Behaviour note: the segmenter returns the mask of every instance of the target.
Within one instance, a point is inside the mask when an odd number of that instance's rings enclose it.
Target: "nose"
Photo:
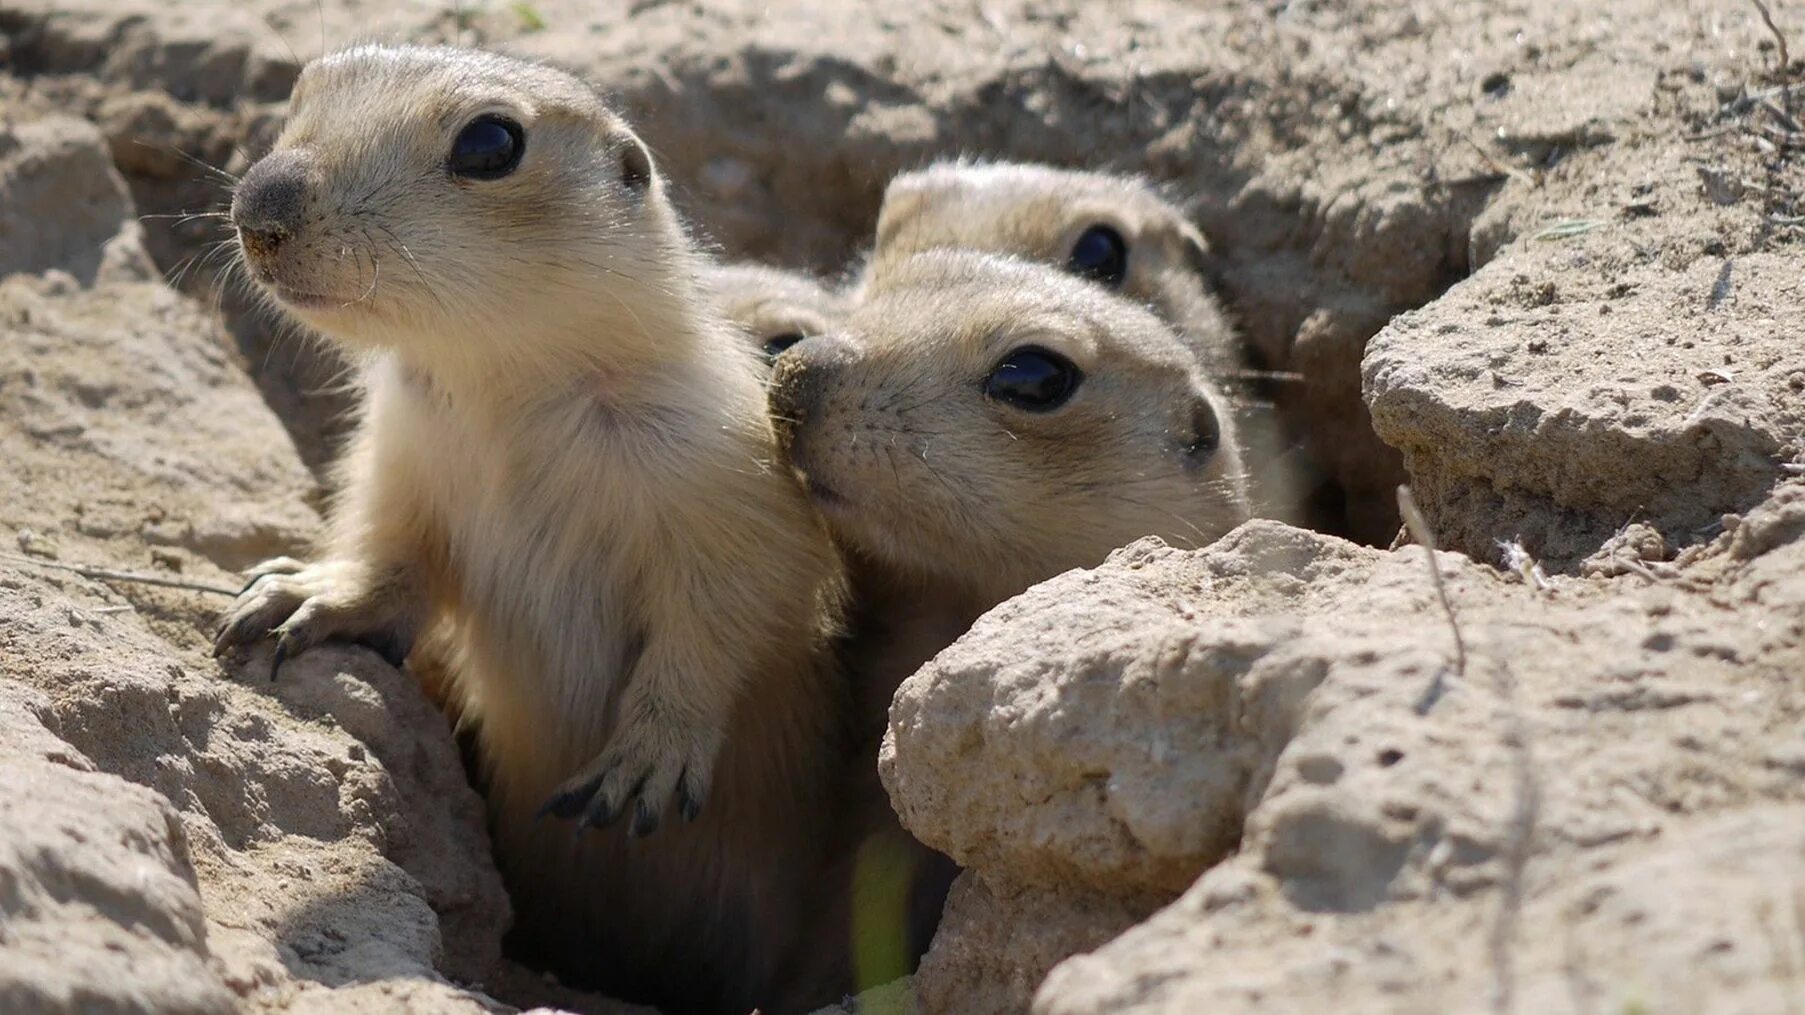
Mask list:
[[[307,186],[308,157],[302,149],[292,149],[271,154],[252,166],[235,187],[231,211],[232,220],[248,253],[257,256],[266,256],[273,253],[298,231],[304,209]]]
[[[822,402],[835,374],[856,355],[856,348],[846,339],[833,334],[807,338],[784,351],[775,361],[769,389],[769,408],[781,450],[789,453],[813,417],[818,417]]]

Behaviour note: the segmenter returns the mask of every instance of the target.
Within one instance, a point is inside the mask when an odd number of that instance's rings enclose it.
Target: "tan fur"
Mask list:
[[[881,287],[892,268],[917,253],[943,246],[1013,255],[1053,266],[1066,266],[1078,237],[1095,224],[1111,226],[1128,246],[1128,271],[1117,292],[1150,307],[1171,325],[1230,404],[1246,451],[1250,495],[1259,516],[1296,521],[1303,478],[1266,398],[1259,394],[1262,383],[1212,289],[1210,245],[1181,209],[1152,185],[1138,178],[1032,164],[949,161],[895,177],[887,187],[879,213],[876,243],[859,290]]]
[[[846,301],[841,295],[811,276],[753,263],[712,264],[704,273],[702,282],[727,320],[739,328],[756,351],[768,356],[767,346],[775,339],[804,338],[828,333],[846,313]]]
[[[924,250],[948,247],[1007,254],[1055,266],[1065,265],[1080,234],[1095,224],[1116,228],[1129,246],[1128,273],[1119,290],[1131,299],[1152,305],[1179,329],[1211,377],[1227,378],[1242,368],[1242,358],[1232,328],[1206,288],[1200,274],[1210,258],[1207,242],[1181,211],[1143,181],[1134,178],[1030,164],[953,161],[896,176],[887,187],[880,210],[873,253],[866,270],[865,286],[880,286],[891,269]]]
[[[790,457],[837,537],[903,578],[987,607],[1065,569],[1096,564],[1111,550],[1143,535],[1159,535],[1180,546],[1205,544],[1248,517],[1237,432],[1218,388],[1168,326],[1146,311],[1091,283],[1038,264],[970,251],[937,249],[890,263],[868,288],[837,339],[804,343],[780,360],[773,384],[773,408]],[[1012,350],[1036,345],[1062,354],[1083,369],[1084,379],[1072,401],[1052,412],[1030,413],[984,397],[980,384]],[[1218,450],[1201,463],[1182,454],[1198,403],[1212,407],[1222,436]]]
[[[267,163],[305,169],[306,215],[276,251],[246,243],[250,269],[288,312],[365,360],[365,415],[345,462],[322,562],[306,568],[277,565],[239,601],[221,643],[274,634],[291,653],[328,636],[411,638],[432,625],[454,679],[451,697],[476,728],[487,772],[496,850],[531,949],[603,989],[683,1010],[742,1010],[820,998],[778,993],[819,879],[843,691],[819,650],[836,609],[837,560],[793,479],[775,467],[756,354],[712,309],[697,281],[702,268],[669,203],[637,137],[587,86],[559,71],[489,54],[445,49],[361,47],[309,64],[296,84],[289,123]],[[519,169],[495,181],[452,178],[444,163],[456,135],[475,115],[499,111],[521,123],[528,139]],[[630,841],[623,825],[591,832],[533,813],[559,787],[591,815],[659,825],[650,839]],[[671,801],[706,799],[695,821],[680,820]]]
[[[776,362],[771,407],[787,452],[852,563],[856,608],[845,653],[854,684],[863,797],[854,812],[865,844],[838,876],[854,884],[847,900],[868,898],[871,883],[888,884],[912,913],[909,948],[924,947],[952,872],[951,864],[913,840],[899,826],[875,777],[876,746],[898,684],[995,604],[1065,570],[1099,563],[1110,551],[1141,536],[1158,535],[1183,547],[1207,544],[1250,516],[1240,443],[1224,397],[1173,330],[1148,311],[1098,286],[1045,265],[973,251],[933,248],[909,257],[885,257],[836,336],[798,344]],[[1063,354],[1085,372],[1072,400],[1050,412],[1030,412],[985,397],[982,382],[1010,353],[1031,345]],[[1188,453],[1202,418],[1219,427],[1219,446],[1209,455]],[[832,908],[823,918],[830,927],[855,918]]]

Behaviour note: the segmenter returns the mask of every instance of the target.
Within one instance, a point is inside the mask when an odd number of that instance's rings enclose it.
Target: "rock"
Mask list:
[[[1327,666],[1303,625],[1284,617],[1245,619],[1252,604],[1284,598],[1324,576],[1342,576],[1366,562],[1357,547],[1262,521],[1234,531],[1208,555],[1188,555],[1151,538],[1118,552],[1094,572],[1073,572],[1043,584],[994,610],[898,690],[880,760],[880,773],[902,820],[920,839],[961,863],[1016,884],[1056,888],[1087,885],[1123,896],[1171,897],[1235,847],[1245,810],[1260,793],[1308,695]]]
[[[1799,992],[1797,931],[1788,931],[1805,828],[1796,804],[1735,810],[1705,818],[1669,837],[1600,849],[1589,863],[1537,876],[1504,952],[1492,949],[1496,905],[1461,903],[1374,911],[1356,918],[1319,918],[1290,908],[1266,891],[1231,884],[1238,867],[1211,872],[1177,904],[1095,954],[1068,961],[1050,976],[1034,1001],[1036,1013],[1314,1010],[1330,1006],[1342,1011],[1487,1011],[1503,982],[1517,1011],[1781,1011]]]
[[[1,825],[0,1008],[97,1007],[475,1010],[481,981],[522,1003],[599,1004],[495,960],[506,910],[449,737],[403,676],[356,649],[310,652],[269,688],[254,657],[223,679],[202,635],[223,595],[85,578],[46,565],[93,565],[221,588],[249,561],[306,547],[344,407],[339,364],[236,297],[216,257],[227,183],[273,136],[300,60],[357,37],[483,42],[570,63],[625,100],[691,217],[728,254],[832,273],[857,258],[890,174],[954,152],[1141,172],[1174,189],[1212,242],[1209,265],[1315,490],[1309,518],[1321,528],[1382,547],[1398,532],[1393,486],[1408,479],[1433,529],[1467,657],[1463,670],[1419,548],[1388,552],[1262,523],[1194,555],[1144,543],[1005,604],[904,688],[883,759],[885,781],[909,826],[968,865],[928,962],[885,1002],[954,1010],[1021,1010],[1053,963],[1038,1009],[1478,1010],[1507,985],[1517,1010],[1777,1010],[1805,963],[1785,922],[1799,851],[1801,617],[1805,364],[1800,358],[1798,113],[1768,75],[1772,38],[1751,7],[1709,19],[1665,0],[1443,4],[929,3],[874,12],[793,1],[443,7],[20,0],[0,10],[0,324],[0,550],[0,595],[0,782],[0,805],[32,817]],[[1492,569],[1501,539],[1522,544],[1510,577]]]
[[[0,209],[0,277],[16,273],[40,273],[53,269],[67,271],[85,286],[103,277],[113,281],[152,278],[155,271],[143,246],[142,229],[132,218],[130,198],[123,180],[114,168],[99,130],[85,122],[66,117],[58,117],[17,125],[0,123],[0,192],[8,197]],[[47,207],[62,211],[53,217],[42,214]]]
[[[1428,308],[1401,316],[1375,338],[1366,358],[1366,384],[1379,434],[1402,450],[1415,492],[1443,544],[1482,557],[1495,540],[1521,537],[1530,551],[1552,567],[1568,569],[1629,519],[1644,517],[1681,547],[1701,540],[1719,515],[1750,509],[1784,475],[1785,449],[1805,434],[1805,399],[1796,388],[1805,373],[1805,355],[1786,337],[1805,325],[1805,304],[1779,297],[1793,285],[1788,254],[1754,252],[1722,257],[1688,251],[1676,267],[1636,250],[1679,245],[1659,219],[1607,225],[1562,241],[1521,241]]]
[[[1692,972],[1680,955],[1724,953],[1706,974],[1732,998],[1721,1010],[1759,1010],[1782,982],[1748,978],[1749,954],[1766,954],[1752,910],[1718,911],[1708,899],[1741,891],[1799,848],[1798,722],[1805,710],[1791,687],[1805,651],[1805,483],[1790,483],[1668,577],[1555,578],[1541,591],[1449,553],[1437,558],[1466,648],[1464,670],[1419,547],[1382,553],[1261,521],[1244,526],[1207,549],[1185,553],[1139,543],[1095,570],[1058,577],[993,612],[898,691],[884,776],[907,826],[971,866],[916,984],[926,999],[991,988],[997,974],[933,957],[978,954],[992,969],[1040,951],[1020,935],[1059,923],[995,900],[1032,888],[1038,898],[1140,900],[1150,886],[1126,875],[1080,880],[1090,858],[1124,855],[1114,790],[1164,730],[1157,714],[1121,720],[1137,697],[1124,678],[1174,658],[1170,640],[1114,637],[1136,618],[1186,612],[1187,659],[1236,662],[1159,669],[1168,695],[1187,679],[1221,685],[1212,713],[1235,734],[1175,739],[1164,761],[1197,829],[1231,820],[1240,845],[1157,918],[1087,957],[1060,965],[1036,995],[1036,1011],[1311,1009],[1482,1009],[1498,959],[1486,943],[1502,898],[1519,898],[1507,948],[1524,954],[1505,971],[1531,1010],[1542,1010],[1564,982],[1563,913],[1589,913],[1591,885],[1629,886],[1642,868],[1666,871],[1661,891],[1696,907],[1697,936],[1685,922],[1636,918],[1653,900],[1587,921],[1583,948],[1612,956],[1596,989],[1608,1008],[1647,998],[1716,996],[1717,987],[1681,987]],[[1035,754],[1051,743],[1078,760],[1100,791],[1079,803],[1031,777],[1060,768]],[[1247,781],[1244,796],[1196,794],[1186,773],[1210,768],[1271,773]],[[1761,848],[1734,864],[1687,860],[1729,828],[1746,829]],[[1310,676],[1263,711],[1251,707],[1279,673]],[[1065,708],[1088,713],[1082,736],[1047,724]],[[1085,681],[1114,691],[1060,703]],[[1235,756],[1259,744],[1261,762]]]
[[[1054,966],[1067,957],[1100,946],[1150,915],[1145,906],[1122,902],[1105,892],[1064,891],[1006,886],[993,893],[978,876],[969,871],[960,875],[949,894],[940,928],[912,983],[922,1011],[952,1013],[1025,1011],[1039,985]]]
[[[213,1012],[231,1011],[231,994],[210,964],[201,902],[183,828],[168,800],[142,787],[95,770],[91,762],[45,727],[44,718],[55,724],[49,699],[12,680],[0,679],[0,826],[8,830],[0,844],[0,1006],[10,1012],[46,1012],[72,1009]]]
[[[206,631],[240,581],[233,571],[270,552],[302,552],[318,526],[311,479],[204,308],[169,289],[65,262],[49,271],[0,280],[0,591],[0,809],[0,938],[0,1008],[13,1012],[102,1006],[111,1010],[223,1011],[248,1006],[487,1011],[495,1002],[453,983],[479,984],[496,965],[509,908],[488,854],[481,804],[467,784],[447,724],[408,678],[363,649],[321,648],[291,662],[271,686],[265,656],[234,672],[211,660]],[[130,207],[114,175],[99,210],[114,217],[109,229],[88,201],[52,196],[31,212],[44,235],[129,236]],[[111,174],[98,133],[78,121],[37,120],[5,135],[66,159],[65,176],[94,161],[103,181]],[[150,579],[90,578],[96,568]]]

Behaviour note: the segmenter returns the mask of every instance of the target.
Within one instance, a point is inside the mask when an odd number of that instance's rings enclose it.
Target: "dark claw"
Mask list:
[[[286,636],[277,639],[270,668],[269,681],[274,682],[277,678],[280,668],[289,655],[290,642]]]
[[[684,777],[679,779],[678,792],[678,799],[680,812],[686,821],[692,822],[696,820],[701,811],[702,801],[691,794],[686,771]]]
[[[382,658],[392,666],[398,669],[402,667],[410,651],[410,647],[404,643],[404,639],[397,635],[392,635],[381,639],[371,646]]]
[[[563,819],[576,818],[582,814],[601,783],[603,776],[597,776],[576,788],[555,792],[535,813],[536,820],[550,814]]]
[[[612,825],[620,817],[623,807],[619,805],[609,805],[605,797],[597,794],[578,823],[579,830],[586,827],[600,829],[604,829]]]
[[[616,822],[624,811],[626,801],[637,798],[643,787],[644,777],[624,796],[620,803],[611,806],[603,795],[598,794],[579,823],[579,827],[607,828]]]
[[[266,572],[254,576],[244,583],[237,595],[241,597],[248,592],[264,578],[270,577],[270,573]]]
[[[634,817],[628,829],[629,838],[642,838],[652,833],[658,828],[660,817],[647,800],[642,797],[636,803]]]

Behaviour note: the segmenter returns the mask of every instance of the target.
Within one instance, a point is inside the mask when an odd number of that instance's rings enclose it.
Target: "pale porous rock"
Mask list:
[[[1683,192],[1664,196],[1668,213],[1691,220],[1678,231],[1666,215],[1600,222],[1570,237],[1519,240],[1431,306],[1398,318],[1374,339],[1366,357],[1366,384],[1379,434],[1402,450],[1420,501],[1444,544],[1489,559],[1496,540],[1517,538],[1552,567],[1570,567],[1631,518],[1646,518],[1677,549],[1709,538],[1720,515],[1757,504],[1805,445],[1805,354],[1795,337],[1805,326],[1805,292],[1791,251],[1748,249],[1751,211],[1716,207]],[[1596,159],[1603,179],[1622,178],[1624,167]],[[1667,171],[1682,176],[1686,166],[1676,152]]]
[[[1047,973],[1064,958],[1098,947],[1150,916],[1152,906],[1142,900],[1125,901],[1106,892],[1003,885],[993,892],[975,870],[961,873],[949,893],[940,928],[913,981],[914,996],[924,1013],[1011,1012],[1024,1010]]]
[[[208,656],[206,630],[239,581],[231,572],[269,554],[303,551],[319,520],[306,503],[314,488],[285,435],[245,377],[217,323],[188,297],[90,265],[89,240],[129,247],[119,264],[144,258],[101,137],[84,123],[41,121],[8,128],[7,138],[30,149],[8,164],[28,167],[59,159],[70,176],[90,168],[112,186],[89,188],[115,218],[110,229],[75,198],[34,208],[33,225],[62,259],[0,281],[0,564],[0,788],[0,885],[0,1007],[10,1012],[63,1009],[204,1011],[352,1007],[370,1011],[483,1011],[494,1003],[452,982],[477,983],[495,967],[509,909],[488,856],[480,803],[467,785],[447,725],[408,678],[361,649],[323,648],[291,662],[272,686],[262,657],[237,682]],[[132,572],[196,589],[79,576],[68,567]]]
[[[94,125],[67,116],[14,125],[0,121],[0,191],[8,198],[0,208],[0,275],[56,269],[72,274],[80,283],[90,284],[97,280],[140,280],[154,277],[155,269],[142,244],[142,230],[131,214],[131,199]],[[45,217],[44,209],[59,209],[56,217]]]
[[[1176,905],[1097,952],[1058,967],[1034,1002],[1037,1012],[1253,1010],[1484,1011],[1503,989],[1526,1011],[1768,1011],[1801,988],[1805,951],[1798,906],[1805,889],[1800,670],[1805,661],[1805,485],[1781,489],[1673,578],[1554,579],[1548,592],[1504,581],[1453,555],[1441,559],[1469,658],[1464,675],[1454,668],[1451,635],[1429,588],[1421,550],[1358,551],[1366,566],[1314,586],[1338,606],[1300,601],[1286,611],[1306,621],[1327,669],[1263,796],[1248,815],[1240,852],[1208,872]],[[1361,645],[1392,645],[1367,659]]]
[[[1268,523],[1250,523],[1201,552],[1137,544],[1094,571],[1062,575],[998,609],[899,691],[885,757],[885,780],[908,827],[969,865],[916,985],[950,1012],[1024,1008],[1019,981],[1060,937],[1113,933],[1119,922],[1058,916],[1103,892],[1130,906],[1151,886],[1130,876],[1084,880],[1086,869],[1139,871],[1161,841],[1123,834],[1137,767],[1173,721],[1137,703],[1131,675],[1158,673],[1168,700],[1184,701],[1184,687],[1219,686],[1212,714],[1235,735],[1196,733],[1159,749],[1196,832],[1231,823],[1241,846],[1150,924],[1055,972],[1038,993],[1036,1010],[1475,1010],[1487,1007],[1499,961],[1527,1011],[1594,995],[1607,1010],[1672,998],[1675,1010],[1755,1011],[1791,986],[1764,957],[1805,940],[1791,925],[1793,893],[1804,893],[1800,724],[1805,708],[1796,677],[1805,661],[1805,484],[1793,482],[1728,527],[1731,531],[1666,576],[1550,580],[1545,591],[1449,553],[1437,558],[1468,654],[1464,673],[1419,547],[1380,552]],[[1067,751],[1094,789],[1086,798],[1037,775],[1064,770],[1041,755]],[[1771,916],[1716,900],[1749,891],[1773,874]],[[1163,617],[1184,640],[1116,636],[1137,617]],[[1487,948],[1505,894],[1522,898],[1503,952]],[[1711,860],[1724,829],[1745,829],[1751,850],[1728,864]],[[1197,771],[1210,771],[1241,793],[1198,794]],[[1709,986],[1683,986],[1689,953],[1704,957]],[[1058,724],[1068,710],[1088,713],[1080,735]],[[1073,691],[1090,683],[1115,689],[1094,698]],[[1573,948],[1595,958],[1572,970]],[[1221,852],[1192,858],[1198,873]]]
[[[7,833],[0,836],[0,1011],[25,1013],[71,1010],[194,1013],[230,1011],[231,995],[209,961],[202,907],[182,825],[170,804],[156,793],[94,769],[92,763],[45,726],[56,722],[48,698],[14,681],[0,678],[0,825]]]
[[[1097,888],[1121,897],[1171,897],[1237,844],[1243,815],[1262,789],[1310,690],[1325,674],[1323,654],[1300,619],[1259,616],[1259,604],[1287,600],[1310,583],[1341,575],[1364,562],[1354,545],[1258,521],[1229,534],[1207,554],[1186,554],[1150,539],[1118,552],[1101,569],[1068,573],[1003,604],[904,685],[893,704],[879,765],[899,817],[919,838],[962,864],[1020,885]],[[1036,650],[998,653],[1003,641]]]

